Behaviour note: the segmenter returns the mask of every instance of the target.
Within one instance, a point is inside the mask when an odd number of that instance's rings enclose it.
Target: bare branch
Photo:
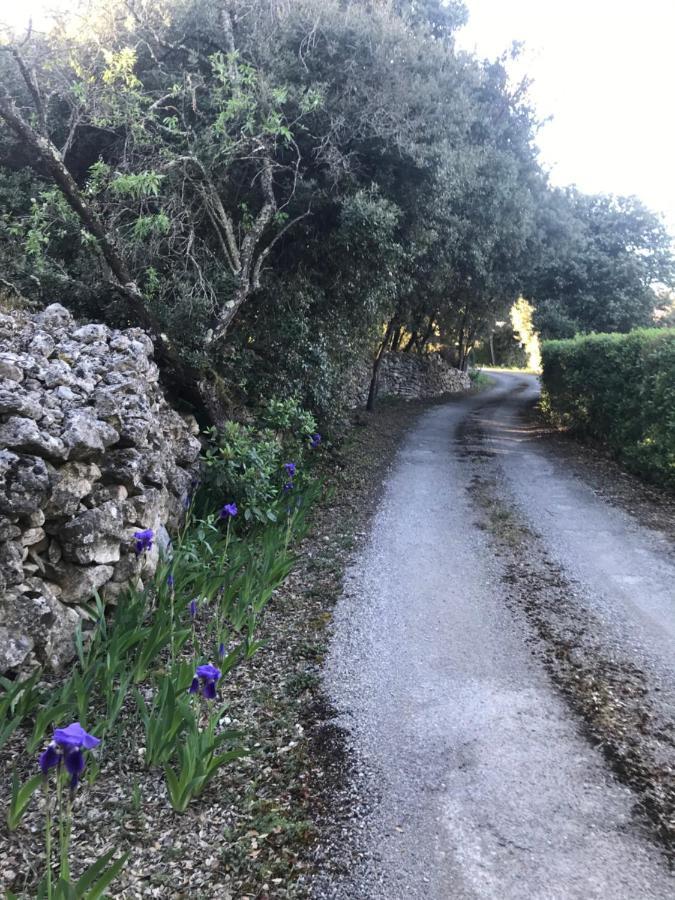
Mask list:
[[[0,47],[0,48],[10,53],[15,60],[35,106],[38,122],[38,127],[39,131],[43,136],[47,136],[46,113],[34,70],[29,69],[18,47],[14,45]],[[32,29],[32,21],[29,25],[28,33],[21,45],[22,46],[29,40]]]
[[[207,211],[213,224],[219,229],[221,229],[227,245],[227,258],[235,274],[239,273],[242,267],[240,251],[235,235],[233,222],[224,207],[217,190],[204,165],[197,157],[190,155],[184,155],[171,161],[167,168],[172,168],[181,163],[187,163],[195,167],[199,171],[204,184],[208,187],[208,192],[202,191],[202,195],[207,202]]]
[[[79,109],[74,107],[71,112],[68,133],[64,144],[60,151],[60,155],[63,160],[65,160],[74,140],[77,129],[80,123],[80,118]]]
[[[265,249],[259,255],[256,261],[253,272],[252,286],[254,290],[260,289],[260,278],[264,261],[281,238],[294,226],[300,221],[312,214],[311,207],[307,211],[288,222],[275,236]]]

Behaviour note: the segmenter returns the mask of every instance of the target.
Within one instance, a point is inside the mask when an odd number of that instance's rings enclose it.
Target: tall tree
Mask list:
[[[536,306],[535,323],[543,337],[569,337],[575,333],[625,331],[650,323],[658,303],[658,285],[671,285],[675,274],[670,236],[661,221],[636,198],[583,194],[574,189],[548,190],[540,199],[538,207],[538,246],[525,294]]]

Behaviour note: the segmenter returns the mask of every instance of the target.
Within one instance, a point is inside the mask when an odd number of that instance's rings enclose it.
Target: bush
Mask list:
[[[596,334],[571,340],[545,342],[543,346],[543,407],[557,424],[568,426],[584,438],[600,442],[631,469],[643,476],[675,487],[675,329],[641,329],[625,334]]]
[[[276,522],[287,506],[287,495],[303,483],[304,475],[303,460],[316,432],[316,423],[312,415],[302,408],[295,399],[279,400],[272,397],[260,416],[261,427],[230,421],[220,430],[210,430],[210,444],[204,457],[205,471],[204,481],[197,502],[200,512],[204,501],[209,509],[219,504],[234,502],[242,509],[246,522],[268,523]]]

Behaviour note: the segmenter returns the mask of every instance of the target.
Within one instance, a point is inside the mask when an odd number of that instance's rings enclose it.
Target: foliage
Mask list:
[[[472,364],[516,368],[527,368],[538,372],[541,367],[541,360],[539,335],[534,326],[533,321],[535,310],[528,301],[521,297],[511,307],[507,320],[496,322],[494,328],[488,338],[476,343],[472,357]]]
[[[0,749],[9,740],[14,732],[40,703],[40,695],[37,685],[42,674],[41,669],[37,669],[27,679],[12,681],[0,676],[0,683],[2,690],[0,697]]]
[[[313,436],[317,434],[317,423],[314,415],[303,407],[297,398],[293,397],[281,399],[272,396],[260,413],[259,420],[264,427],[275,433],[275,437],[282,449],[283,455],[286,460],[292,460],[302,469],[307,453],[313,448],[312,441]]]
[[[227,422],[221,431],[214,430],[211,434],[211,446],[205,455],[205,488],[210,495],[219,495],[244,507],[246,519],[260,522],[277,520],[276,506],[283,486],[282,449],[272,432],[259,432],[256,428],[235,422]]]
[[[190,672],[188,681],[177,686],[172,677],[163,677],[155,687],[150,705],[148,705],[140,692],[136,690],[136,697],[140,715],[145,731],[145,764],[149,767],[165,764],[171,757],[192,715],[186,693],[194,673]],[[177,687],[185,696],[177,696]]]
[[[627,331],[635,327],[649,325],[659,301],[658,284],[672,285],[674,272],[671,239],[663,223],[635,197],[588,196],[571,188],[547,192],[538,207],[538,240],[534,263],[527,279],[525,293],[537,308],[534,324],[544,338],[570,338],[576,333]]]
[[[260,425],[247,425],[232,421],[225,423],[222,429],[211,429],[210,444],[204,457],[205,473],[198,504],[206,498],[209,503],[232,501],[242,508],[245,521],[262,523],[278,521],[283,516],[290,489],[302,481],[303,462],[308,449],[310,436],[316,432],[316,420],[293,398],[282,400],[272,397],[261,412]],[[284,465],[291,462],[298,468],[298,480],[289,477]]]
[[[538,371],[541,367],[541,354],[539,336],[534,328],[533,321],[534,308],[528,301],[521,297],[516,302],[510,310],[510,318],[515,336],[526,355],[527,367]]]
[[[550,341],[543,344],[543,373],[544,401],[549,414],[564,425],[569,426],[584,437],[602,443],[631,469],[647,478],[675,487],[675,329],[641,329],[625,335],[597,334],[566,341]]]
[[[480,389],[488,387],[493,384],[493,381],[488,374],[479,369],[471,368],[468,373],[471,381],[472,387]]]
[[[15,771],[12,777],[12,791],[7,813],[7,822],[9,830],[12,831],[16,829],[20,823],[22,818],[33,795],[42,785],[43,779],[41,774],[37,774],[27,780],[25,783],[21,784]]]
[[[190,719],[187,730],[178,746],[177,759],[175,767],[169,764],[165,768],[165,777],[171,805],[177,812],[184,812],[192,800],[200,795],[208,783],[222,766],[246,754],[243,749],[237,748],[219,752],[221,745],[238,737],[237,732],[223,731],[216,732],[217,725],[224,715],[224,710],[215,710],[207,713],[207,721],[205,727],[200,727],[195,716]]]
[[[181,813],[197,798],[222,766],[244,753],[240,734],[222,728],[223,710],[188,694],[200,666],[216,659],[219,680],[227,677],[237,664],[253,656],[261,646],[256,634],[261,613],[292,567],[291,538],[303,535],[308,525],[307,515],[321,487],[307,475],[282,469],[293,490],[281,491],[265,527],[255,525],[255,517],[238,534],[238,511],[231,506],[227,524],[217,510],[200,519],[189,510],[185,528],[175,539],[169,555],[162,558],[152,582],[141,590],[132,590],[120,600],[109,620],[100,600],[91,611],[96,625],[87,636],[81,629],[76,636],[78,663],[59,685],[37,689],[41,672],[18,684],[2,679],[0,733],[6,741],[33,723],[27,747],[31,755],[45,742],[47,731],[75,718],[90,730],[102,753],[115,752],[115,724],[130,695],[134,695],[138,724],[145,732],[145,764],[164,771],[170,803]],[[264,412],[277,453],[284,448],[284,436],[296,446],[305,447],[316,423],[294,400],[271,402]],[[42,776],[30,777],[22,784],[15,775],[7,818],[11,829],[17,828],[43,782]],[[66,869],[59,882],[50,886],[46,897],[71,897],[63,885],[71,883]],[[110,869],[96,869],[97,885],[122,866],[116,862]],[[87,769],[88,781],[98,778],[99,766],[95,755]],[[82,896],[97,896],[85,878]],[[258,459],[260,455],[253,440],[246,447]],[[70,833],[63,824],[58,834]]]
[[[375,350],[386,332],[393,348],[423,353],[434,342],[463,367],[476,341],[488,337],[521,293],[537,308],[535,326],[546,336],[572,336],[576,330],[623,330],[648,321],[654,304],[653,281],[672,281],[670,249],[660,222],[632,198],[591,197],[550,187],[537,159],[535,122],[524,85],[509,84],[506,60],[484,61],[456,51],[452,37],[467,15],[463,3],[428,0],[344,4],[341,0],[232,0],[215,6],[202,0],[157,0],[151,4],[96,0],[73,10],[73,18],[0,54],[0,79],[8,92],[0,136],[0,258],[6,290],[41,302],[59,300],[83,315],[117,324],[139,323],[151,333],[166,381],[190,404],[200,390],[212,422],[221,420],[222,406],[250,405],[258,396],[293,395],[331,426],[340,420],[345,374]],[[69,189],[16,129],[12,109],[51,146],[73,181]],[[270,498],[262,497],[255,506],[264,513]]]

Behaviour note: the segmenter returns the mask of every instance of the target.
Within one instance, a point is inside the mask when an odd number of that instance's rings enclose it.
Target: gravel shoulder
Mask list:
[[[561,631],[573,648],[577,639],[572,615],[553,629],[543,601],[531,603],[538,615],[527,614],[526,591],[518,570],[527,568],[532,596],[544,586],[567,597],[569,581],[548,553],[547,540],[529,528],[514,500],[502,463],[502,448],[491,445],[494,413],[529,388],[501,380],[490,392],[426,412],[406,438],[387,482],[368,542],[350,570],[336,613],[325,678],[328,693],[339,714],[338,725],[347,730],[359,804],[350,829],[343,823],[339,834],[349,834],[355,848],[347,873],[330,872],[314,881],[315,898],[562,898],[672,896],[674,884],[644,805],[636,810],[634,789],[614,778],[598,738],[594,738],[570,680],[556,679],[551,660],[559,652]],[[596,627],[587,609],[575,607],[577,633]],[[640,722],[629,718],[623,722],[631,739]],[[626,693],[649,690],[637,677]],[[613,687],[622,689],[620,670]]]

